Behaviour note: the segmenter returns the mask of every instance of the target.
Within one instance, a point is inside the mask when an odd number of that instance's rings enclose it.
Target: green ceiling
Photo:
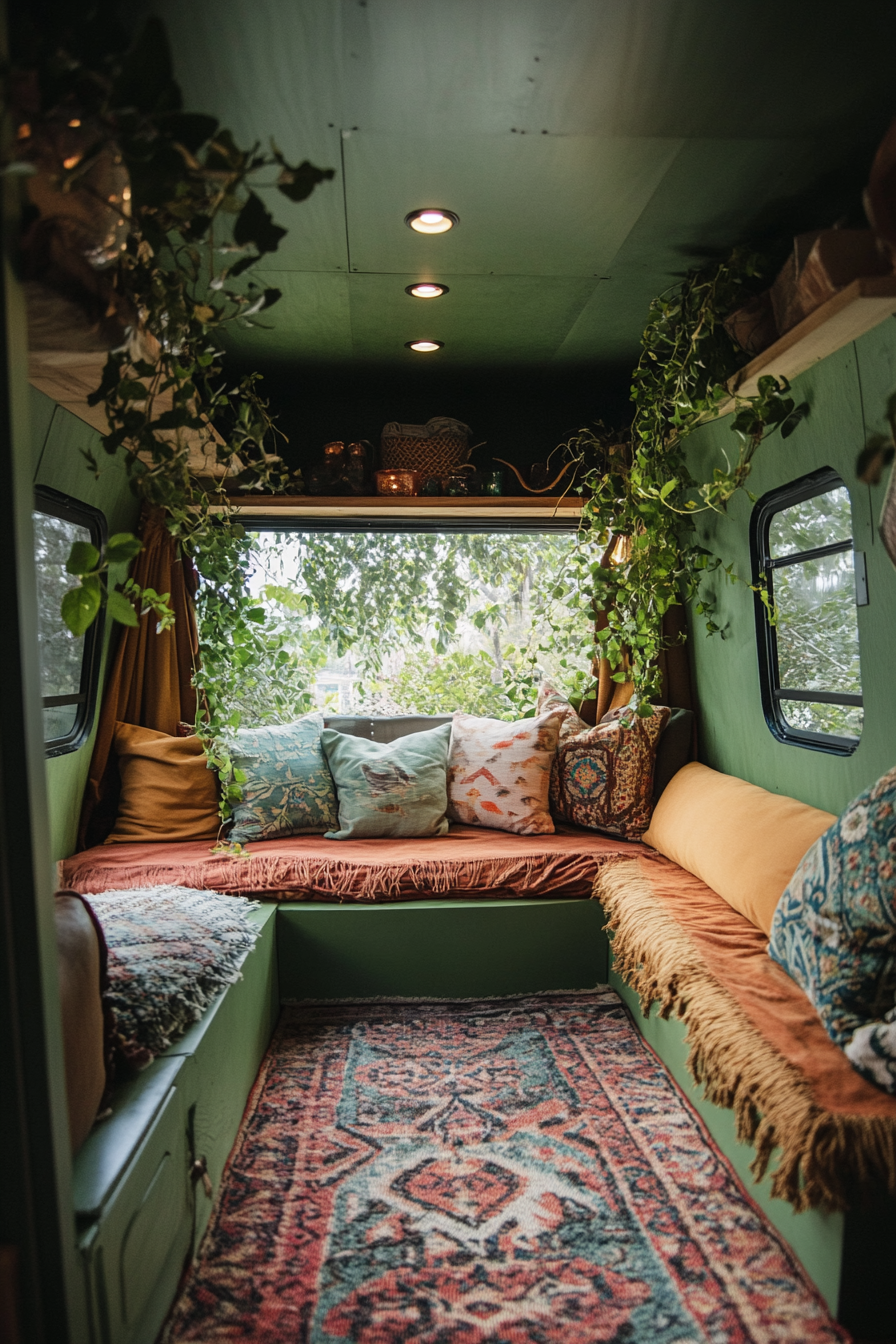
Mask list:
[[[896,4],[874,0],[737,0],[289,0],[166,0],[155,8],[167,22],[188,106],[217,114],[242,143],[274,136],[290,161],[306,157],[337,172],[306,204],[293,205],[269,188],[269,206],[290,234],[259,269],[285,295],[268,319],[273,329],[241,332],[236,350],[262,368],[314,363],[404,367],[425,357],[450,367],[608,368],[634,362],[648,302],[695,259],[749,238],[832,222],[844,199],[855,207],[871,149],[893,112],[891,64],[896,40]],[[407,211],[429,204],[454,209],[462,223],[452,234],[422,239],[402,223]],[[406,296],[405,284],[434,277],[451,286],[447,297],[426,303]],[[423,336],[443,340],[446,348],[431,358],[409,354],[403,342]]]

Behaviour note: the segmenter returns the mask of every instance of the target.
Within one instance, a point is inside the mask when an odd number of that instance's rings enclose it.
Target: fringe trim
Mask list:
[[[142,887],[167,885],[175,878],[179,885],[234,892],[311,892],[318,897],[370,902],[406,898],[409,890],[439,895],[451,892],[486,892],[499,887],[529,896],[543,881],[546,867],[558,855],[547,853],[519,858],[452,861],[447,858],[400,863],[372,863],[366,860],[279,858],[256,853],[247,858],[228,858],[177,865],[152,863],[128,865],[82,864],[75,860],[63,870],[71,888],[86,895],[106,889],[112,881],[117,887],[132,884]],[[558,865],[558,877],[546,894],[593,881],[595,866],[613,860],[616,856],[577,855],[574,862]]]
[[[765,1175],[776,1148],[781,1152],[771,1178],[771,1195],[787,1200],[797,1209],[845,1210],[856,1185],[883,1186],[896,1195],[896,1125],[891,1119],[834,1113],[820,1108],[813,1100],[810,1084],[800,1070],[785,1060],[750,1021],[734,998],[711,974],[688,937],[655,895],[637,860],[621,860],[602,869],[595,881],[594,895],[607,914],[615,970],[638,993],[645,1016],[656,1001],[661,1018],[673,1013],[687,1025],[688,1069],[711,1103],[734,1110],[738,1139],[756,1147],[751,1169],[757,1183]]]

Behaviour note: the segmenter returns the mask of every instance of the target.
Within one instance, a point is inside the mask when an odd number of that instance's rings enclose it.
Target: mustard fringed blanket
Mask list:
[[[766,1173],[776,1147],[781,1152],[772,1176],[772,1194],[790,1201],[795,1208],[845,1209],[856,1184],[886,1187],[896,1195],[896,1099],[861,1078],[829,1037],[804,993],[767,955],[767,937],[699,880],[666,859],[654,855],[618,861],[600,869],[593,891],[608,916],[615,970],[638,993],[645,1013],[656,1002],[663,1018],[675,1013],[687,1026],[690,1071],[711,1102],[734,1110],[739,1138],[756,1146],[751,1170],[758,1181]]]

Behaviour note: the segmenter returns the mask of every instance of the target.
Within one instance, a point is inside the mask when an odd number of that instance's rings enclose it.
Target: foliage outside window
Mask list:
[[[575,533],[399,532],[354,530],[342,532],[253,532],[247,583],[258,603],[257,657],[247,658],[231,694],[230,708],[243,726],[288,719],[317,705],[331,712],[442,714],[457,710],[510,720],[534,711],[539,681],[551,675],[574,693],[588,689],[593,617],[583,586],[570,578],[590,550]],[[199,591],[200,613],[213,594]]]
[[[51,756],[77,749],[89,729],[94,707],[99,666],[99,644],[102,629],[101,620],[95,621],[82,639],[75,635],[62,617],[63,597],[78,587],[81,580],[66,567],[75,543],[100,549],[106,537],[101,513],[48,491],[38,491],[33,516],[38,594],[38,631],[45,746]]]
[[[757,504],[752,521],[752,545],[755,583],[766,588],[767,604],[757,598],[757,624],[763,704],[769,727],[780,740],[840,753],[853,751],[861,735],[863,716],[856,600],[856,582],[849,493],[840,477],[825,469],[768,494]]]

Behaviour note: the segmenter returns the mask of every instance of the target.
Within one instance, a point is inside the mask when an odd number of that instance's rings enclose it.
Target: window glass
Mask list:
[[[801,501],[774,514],[769,525],[769,554],[776,558],[827,546],[831,542],[849,541],[852,529],[849,495],[845,485]]]
[[[754,567],[758,576],[764,573],[776,615],[773,626],[763,609],[758,619],[761,670],[767,718],[779,737],[813,746],[854,747],[862,732],[863,718],[853,545],[849,492],[834,472],[826,471],[767,495],[758,505],[753,525]]]
[[[293,697],[287,702],[283,687],[300,688],[308,702],[329,713],[442,714],[457,710],[509,720],[534,711],[538,684],[548,674],[572,694],[590,684],[593,613],[575,566],[597,558],[586,551],[575,531],[532,532],[355,531],[259,531],[255,536],[250,587],[269,612],[280,635],[280,646],[269,669],[248,668],[233,698],[244,726],[294,711]]]
[[[99,544],[103,525],[94,511],[68,501],[59,502],[40,491],[32,516],[34,533],[38,605],[38,636],[45,742],[49,748],[60,750],[74,749],[79,743],[92,711],[95,653],[99,625],[95,622],[86,636],[76,637],[68,629],[61,618],[61,603],[65,592],[77,585],[78,579],[66,572],[65,565],[73,543],[78,541]]]

